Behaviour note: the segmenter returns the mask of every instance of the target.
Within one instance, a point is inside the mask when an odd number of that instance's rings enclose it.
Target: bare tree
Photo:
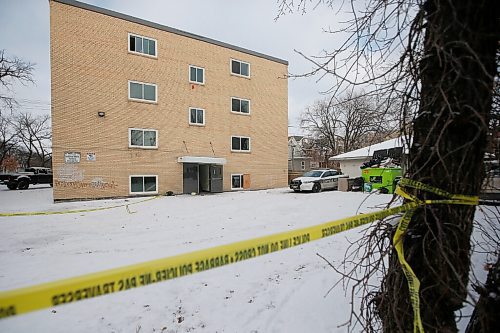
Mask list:
[[[34,64],[22,60],[16,57],[9,58],[5,54],[5,50],[0,50],[0,87],[9,92],[14,82],[19,82],[23,84],[30,83],[34,83],[33,76]],[[0,93],[0,114],[3,109],[8,109],[12,111],[13,107],[16,105],[16,101],[14,97],[7,95],[9,94]]]
[[[496,90],[493,82],[500,66],[496,57],[499,51],[500,29],[500,2],[493,0],[417,0],[411,1],[383,0],[351,1],[347,4],[353,16],[338,32],[348,37],[339,48],[316,57],[303,56],[315,65],[316,69],[301,76],[327,75],[336,80],[330,92],[336,95],[357,86],[372,89],[373,94],[401,97],[402,131],[413,135],[408,177],[454,194],[478,196],[484,175],[483,160],[487,145],[488,126],[492,114],[499,114],[493,103]],[[443,204],[421,206],[414,213],[403,241],[406,259],[421,282],[420,297],[420,309],[423,326],[427,332],[457,332],[455,313],[466,300],[471,247],[470,243],[475,207]],[[349,260],[358,259],[358,268],[364,270],[365,276],[354,281],[365,293],[364,307],[356,317],[366,331],[403,332],[413,331],[414,318],[407,282],[391,241],[394,231],[391,224],[381,222],[361,243],[378,249],[376,261],[372,248],[356,252]],[[304,11],[310,1],[302,0],[297,3],[280,0],[280,14],[295,10]],[[368,291],[367,280],[378,272],[385,276],[377,291]],[[415,190],[410,193],[420,199],[433,199],[441,197],[422,190]],[[494,308],[482,311],[483,315],[498,316]],[[324,3],[331,8],[336,3],[331,0],[320,1],[314,4]],[[410,126],[405,122],[413,115]]]
[[[307,130],[311,136],[315,139],[320,148],[326,148],[330,154],[337,154],[357,149],[375,143],[381,142],[397,132],[399,124],[395,119],[393,109],[386,100],[379,105],[371,98],[360,93],[348,93],[338,98],[332,97],[317,101],[312,107],[306,109],[301,116],[301,127]]]
[[[395,121],[392,104],[396,101],[390,101],[379,102],[371,97],[356,93],[349,93],[337,100],[337,108],[340,115],[339,119],[341,126],[340,134],[339,138],[342,144],[344,153],[346,152],[383,141],[398,131],[399,127],[399,123]]]
[[[3,165],[4,160],[10,155],[15,148],[18,142],[17,132],[12,121],[12,117],[4,114],[0,114],[0,165]]]
[[[325,149],[329,151],[333,154],[335,154],[340,150],[337,144],[338,128],[340,127],[339,116],[334,110],[334,109],[327,99],[324,100],[316,101],[312,107],[308,107],[301,115],[301,127],[306,129],[314,140],[314,143],[318,149]]]
[[[14,125],[19,139],[19,145],[25,150],[27,155],[25,163],[27,167],[32,166],[33,161],[42,166],[48,166],[51,158],[50,145],[51,136],[50,117],[49,115],[38,116],[34,116],[28,113],[22,113],[15,117]]]

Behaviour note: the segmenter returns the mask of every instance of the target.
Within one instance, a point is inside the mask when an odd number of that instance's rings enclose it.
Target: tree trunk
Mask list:
[[[489,115],[492,107],[493,78],[497,70],[495,59],[499,36],[499,0],[427,0],[425,4],[425,35],[424,54],[420,66],[421,92],[419,113],[414,123],[414,135],[410,155],[409,177],[416,180],[455,194],[478,195],[484,175],[483,166]],[[475,207],[455,205],[433,205],[417,209],[411,221],[403,243],[407,260],[421,282],[420,295],[420,308],[422,320],[426,332],[457,332],[454,311],[461,308],[466,296],[470,258],[470,238]],[[384,332],[413,332],[413,314],[406,280],[394,250],[390,257],[388,274],[384,278],[378,303],[378,309]],[[422,191],[412,191],[420,199],[435,199],[439,197]]]
[[[496,263],[492,265],[489,269],[488,277],[484,286],[476,286],[475,290],[479,293],[480,297],[478,302],[475,308],[465,333],[500,332],[500,316],[499,318],[500,310],[500,256],[499,256]]]

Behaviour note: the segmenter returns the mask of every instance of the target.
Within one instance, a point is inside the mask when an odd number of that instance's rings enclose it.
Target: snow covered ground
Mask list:
[[[333,191],[315,194],[294,193],[287,189],[224,193],[215,195],[163,197],[124,208],[74,214],[18,217],[0,217],[0,290],[7,290],[117,267],[313,225],[381,208],[391,199],[390,195],[371,195]],[[364,226],[331,237],[239,263],[168,281],[92,299],[0,320],[0,332],[288,332],[345,332],[350,309],[350,298],[340,286],[326,294],[339,277],[317,253],[335,263],[341,261],[350,239],[357,239]],[[40,186],[23,191],[9,191],[3,185],[0,189],[0,212],[41,211],[94,208],[141,201],[142,198],[52,204],[52,188]]]

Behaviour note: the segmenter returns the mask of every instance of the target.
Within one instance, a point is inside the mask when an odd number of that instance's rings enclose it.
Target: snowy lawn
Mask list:
[[[313,225],[382,208],[390,199],[392,195],[371,195],[333,191],[318,193],[294,193],[286,188],[261,191],[223,193],[218,195],[165,197],[129,206],[129,212],[124,207],[102,211],[63,215],[15,217],[0,217],[1,238],[0,251],[0,290],[7,290],[122,266]],[[347,328],[341,325],[349,318],[350,300],[341,286],[326,294],[339,277],[316,253],[337,264],[342,258],[350,240],[357,239],[364,226],[320,240],[239,263],[144,287],[0,320],[0,332],[272,332],[346,332]],[[9,191],[3,185],[0,189],[0,212],[40,211],[94,208],[141,201],[145,198],[52,204],[52,188],[40,186],[21,191]]]

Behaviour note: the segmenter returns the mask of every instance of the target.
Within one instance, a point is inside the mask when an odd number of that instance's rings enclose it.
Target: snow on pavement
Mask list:
[[[195,196],[186,195],[165,197],[129,206],[129,212],[124,207],[102,211],[63,215],[0,217],[2,241],[0,245],[0,290],[7,290],[122,266],[313,225],[382,208],[391,199],[391,195],[371,195],[333,191],[318,193],[294,193],[287,189],[275,189],[263,191],[229,192],[215,195]],[[54,308],[46,309],[0,321],[0,332],[287,332],[347,332],[347,327],[342,325],[349,318],[350,298],[340,286],[325,295],[339,277],[317,253],[335,263],[341,261],[350,240],[357,239],[364,226],[350,231],[293,248],[231,265],[152,285]],[[72,202],[52,204],[52,188],[40,186],[26,191],[9,191],[0,187],[0,212],[47,211],[91,208],[138,202],[143,198]]]
[[[360,193],[324,192],[317,194],[289,192],[288,188],[262,191],[231,192],[214,195],[164,197],[130,206],[130,213],[124,208],[76,214],[0,218],[2,237],[0,248],[0,290],[7,290],[173,255],[316,224],[376,209],[391,198],[387,195],[374,195],[360,206],[366,195]],[[342,288],[324,296],[338,278],[316,252],[334,261],[342,259],[347,243],[346,236],[355,236],[359,229],[350,232],[236,264],[153,285],[2,320],[0,326],[1,332],[90,332],[302,332],[306,331],[323,332],[345,331],[345,327],[336,328],[348,318],[349,308],[338,304],[347,304]],[[24,191],[11,191],[0,189],[1,212],[36,211],[52,211],[99,207],[143,200],[142,198],[52,204],[51,187],[40,187]]]

